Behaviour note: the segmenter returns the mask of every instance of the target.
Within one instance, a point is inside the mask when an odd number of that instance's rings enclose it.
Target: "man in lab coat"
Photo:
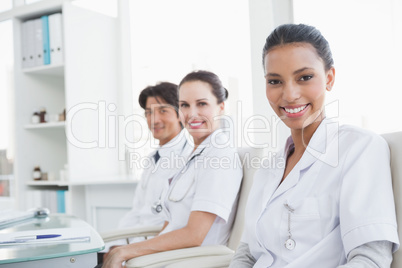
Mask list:
[[[187,141],[178,114],[178,102],[177,85],[165,81],[154,86],[150,86],[146,88],[140,93],[139,100],[139,104],[145,111],[148,126],[154,138],[159,140],[159,147],[139,163],[148,163],[144,167],[143,173],[135,191],[132,209],[119,221],[118,229],[155,225],[163,225],[164,221],[162,214],[156,211],[156,209],[162,193],[163,181],[172,178],[183,166],[186,158],[192,151],[192,143]],[[111,245],[125,244],[125,241],[117,241],[106,246],[107,250]],[[99,256],[99,261],[102,261],[103,256]]]

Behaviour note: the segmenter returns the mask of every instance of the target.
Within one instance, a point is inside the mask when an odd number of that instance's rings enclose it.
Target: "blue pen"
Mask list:
[[[25,236],[15,237],[15,240],[29,240],[46,239],[59,237],[62,235],[58,234],[48,234],[44,235],[35,235]]]

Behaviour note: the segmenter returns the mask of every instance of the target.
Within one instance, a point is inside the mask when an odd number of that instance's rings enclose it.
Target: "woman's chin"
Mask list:
[[[196,142],[196,140],[203,140],[207,137],[212,133],[210,130],[206,129],[188,129],[188,130],[190,134]]]

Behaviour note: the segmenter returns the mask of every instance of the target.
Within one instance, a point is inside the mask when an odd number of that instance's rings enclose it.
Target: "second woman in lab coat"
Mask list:
[[[194,150],[187,160],[185,167],[177,174],[165,183],[163,193],[159,200],[155,200],[155,208],[166,216],[166,220],[162,232],[156,237],[145,241],[115,248],[108,255],[102,267],[122,267],[122,262],[135,257],[170,250],[205,245],[226,244],[234,217],[238,193],[242,177],[242,167],[236,150],[230,146],[230,141],[220,128],[220,122],[219,118],[224,112],[224,102],[228,96],[228,92],[222,85],[217,75],[207,71],[199,71],[190,73],[184,77],[179,86],[179,101],[180,113],[183,125],[188,130],[194,141]]]

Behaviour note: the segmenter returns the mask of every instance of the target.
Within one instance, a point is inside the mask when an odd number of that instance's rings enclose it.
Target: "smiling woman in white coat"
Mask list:
[[[290,130],[291,134],[281,152],[275,156],[281,159],[272,163],[284,163],[267,169],[261,169],[256,173],[246,209],[246,222],[242,241],[231,263],[230,268],[261,267],[327,267],[389,267],[392,260],[392,254],[399,246],[390,169],[390,156],[387,144],[380,136],[365,130],[351,126],[341,126],[334,120],[326,118],[324,103],[326,93],[332,90],[335,79],[334,64],[328,42],[315,27],[300,24],[279,25],[267,38],[263,51],[263,64],[266,82],[266,95],[269,103],[275,112]]]
[[[217,75],[207,71],[198,71],[190,73],[184,77],[179,85],[179,102],[181,121],[192,137],[194,144],[194,149],[188,158],[183,168],[172,178],[164,181],[163,190],[159,200],[156,200],[154,207],[155,212],[163,214],[165,218],[165,224],[160,234],[152,239],[115,248],[108,254],[102,267],[112,268],[121,267],[123,262],[134,257],[170,250],[205,245],[223,245],[227,243],[235,214],[239,190],[242,177],[242,168],[236,149],[231,146],[227,137],[220,128],[219,118],[223,115],[225,103],[228,94]]]

